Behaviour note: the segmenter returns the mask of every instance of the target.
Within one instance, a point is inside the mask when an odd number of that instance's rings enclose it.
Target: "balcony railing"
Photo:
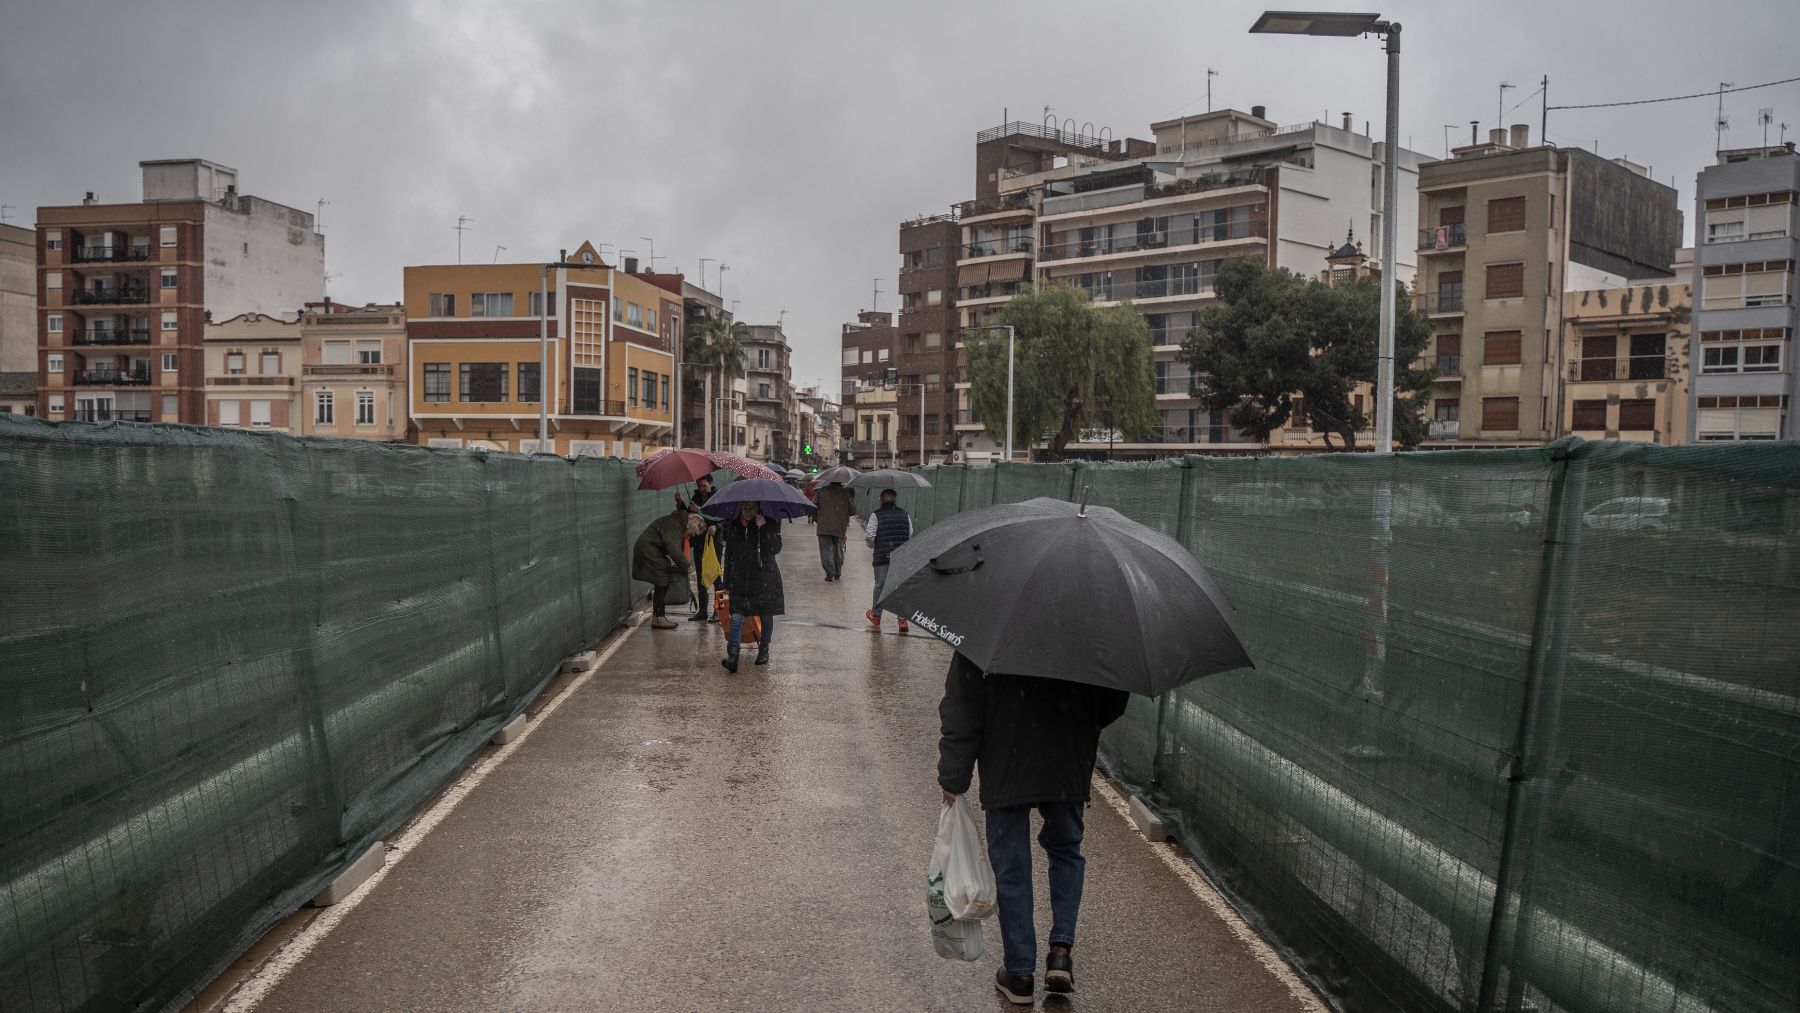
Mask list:
[[[1031,200],[1028,194],[1020,192],[976,199],[962,202],[955,207],[963,218],[1007,211],[1031,211]]]
[[[1460,438],[1460,420],[1433,419],[1428,421],[1428,438],[1438,440],[1454,440]]]
[[[140,304],[149,302],[148,288],[116,287],[116,288],[78,290],[71,293],[74,304],[90,305]]]
[[[1158,376],[1154,378],[1154,392],[1158,395],[1171,395],[1192,396],[1192,373],[1181,373],[1181,374]]]
[[[1447,250],[1466,246],[1466,223],[1451,224],[1420,230],[1419,250]]]
[[[114,421],[139,422],[152,422],[152,411],[145,409],[76,409],[71,416],[74,421],[91,422]]]
[[[1032,238],[1026,236],[969,243],[965,245],[964,256],[968,258],[995,256],[1006,254],[1027,254],[1032,251],[1034,244]]]
[[[1668,361],[1663,355],[1649,356],[1634,356],[1629,359],[1629,378],[1635,380],[1667,379],[1670,373]]]
[[[390,376],[394,375],[395,366],[390,364],[307,364],[302,367],[303,374],[310,376]]]
[[[92,369],[76,371],[74,381],[78,385],[143,385],[152,382],[148,368],[127,370],[109,369]]]
[[[147,345],[151,343],[151,332],[147,329],[115,329],[90,328],[74,330],[71,344],[78,346],[103,345]]]
[[[1579,364],[1579,381],[1610,381],[1618,378],[1617,361],[1609,357],[1604,359],[1582,359]]]
[[[1267,222],[1241,221],[1209,226],[1187,227],[1086,241],[1078,240],[1045,245],[1038,251],[1041,262],[1092,257],[1121,253],[1148,251],[1218,242],[1224,242],[1267,237]]]
[[[1436,356],[1435,369],[1438,378],[1454,378],[1462,376],[1462,363],[1460,354],[1449,354]]]
[[[1426,314],[1449,313],[1459,313],[1463,311],[1464,304],[1463,293],[1459,290],[1441,290],[1434,293],[1429,292],[1418,294],[1415,298],[1415,306],[1418,311]]]
[[[985,422],[979,410],[971,408],[966,408],[957,410],[956,417],[956,425],[961,426],[985,425]]]
[[[966,300],[993,298],[1010,298],[1028,292],[1030,287],[1022,283],[1009,282],[997,285],[993,284],[966,287],[962,291],[961,299]]]
[[[571,414],[586,416],[601,416],[622,417],[626,415],[626,405],[624,401],[618,400],[590,401],[578,397]]]
[[[150,259],[150,249],[148,245],[133,245],[129,246],[96,246],[75,248],[72,252],[71,262],[79,263],[146,261]]]
[[[1113,301],[1208,294],[1212,291],[1214,275],[1206,275],[1195,278],[1164,279],[1132,282],[1114,282],[1108,285],[1076,286],[1087,292],[1092,300],[1099,301]]]

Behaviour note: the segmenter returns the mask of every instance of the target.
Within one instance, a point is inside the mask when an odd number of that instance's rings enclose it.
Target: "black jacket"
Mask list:
[[[723,549],[723,581],[729,593],[731,612],[748,615],[780,615],[784,613],[784,591],[781,573],[775,558],[782,549],[781,520],[770,519],[760,527],[733,518],[724,522],[718,532]]]
[[[960,795],[967,791],[978,763],[981,776],[980,804],[987,810],[1056,802],[1087,802],[1100,732],[1124,713],[1129,695],[1123,691],[1046,678],[984,673],[960,653],[955,653],[948,673],[945,694],[940,706],[939,783],[944,790]]]

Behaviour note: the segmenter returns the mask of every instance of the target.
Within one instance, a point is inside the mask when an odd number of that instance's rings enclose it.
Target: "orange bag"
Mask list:
[[[729,635],[730,622],[731,618],[729,592],[723,588],[714,592],[713,604],[715,615],[722,629]],[[746,616],[741,636],[743,642],[760,642],[761,626],[760,616]]]

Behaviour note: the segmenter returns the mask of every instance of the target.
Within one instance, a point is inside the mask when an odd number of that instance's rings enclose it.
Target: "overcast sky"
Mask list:
[[[796,352],[795,381],[836,380],[839,325],[870,304],[872,279],[882,277],[881,309],[895,308],[896,222],[973,196],[973,135],[1011,117],[1041,122],[1044,112],[1143,138],[1151,121],[1205,109],[1206,67],[1212,67],[1214,108],[1263,106],[1283,125],[1347,112],[1382,131],[1383,61],[1377,41],[1246,36],[1263,3],[1199,2],[734,2],[531,0],[441,4],[374,1],[105,3],[8,0],[0,5],[0,198],[13,224],[31,224],[36,206],[75,203],[90,189],[107,202],[140,199],[139,159],[201,156],[238,168],[242,191],[311,211],[322,197],[331,295],[350,301],[399,299],[403,265],[455,261],[459,214],[475,220],[464,238],[464,260],[537,260],[587,239],[657,256],[661,267],[697,274],[701,257],[730,266],[724,292],[750,322],[784,321]],[[1459,142],[1473,118],[1493,126],[1501,81],[1510,81],[1505,122],[1539,123],[1538,82],[1549,74],[1551,104],[1625,101],[1770,81],[1799,74],[1800,3],[1630,0],[1491,3],[1441,0],[1385,6],[1405,27],[1401,137],[1418,151],[1441,156],[1446,123]],[[1693,178],[1713,152],[1713,99],[1550,115],[1550,140],[1630,157],[1679,187],[1691,235]],[[1800,83],[1726,96],[1727,147],[1761,143],[1756,111],[1767,106],[1800,137]]]

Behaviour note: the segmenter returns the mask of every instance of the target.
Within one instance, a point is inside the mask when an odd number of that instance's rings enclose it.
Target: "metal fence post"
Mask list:
[[[1525,691],[1508,777],[1509,783],[1493,906],[1484,951],[1477,1010],[1493,1010],[1503,965],[1510,965],[1528,949],[1532,927],[1532,895],[1547,803],[1543,796],[1550,764],[1557,748],[1571,624],[1566,614],[1579,569],[1587,460],[1578,440],[1563,440],[1551,446],[1552,457],[1560,465],[1554,476],[1526,676]],[[1508,967],[1506,1010],[1519,1010],[1526,978],[1517,966]]]

